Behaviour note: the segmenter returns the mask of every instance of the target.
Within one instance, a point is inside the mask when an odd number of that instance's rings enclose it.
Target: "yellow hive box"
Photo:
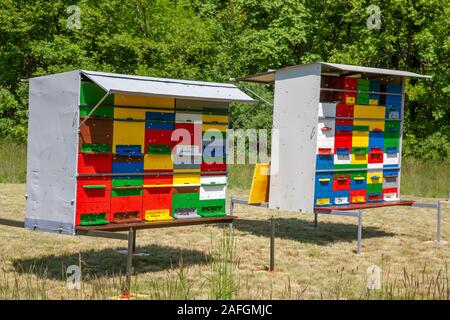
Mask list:
[[[353,125],[356,126],[367,126],[369,127],[369,131],[384,131],[384,124],[385,126],[384,120],[378,120],[375,119],[371,120],[354,120]]]
[[[382,183],[383,180],[382,179],[383,176],[381,171],[377,171],[375,172],[368,172],[367,175],[367,183],[370,184],[375,184]]]
[[[358,196],[353,196],[351,200],[352,203],[365,203],[365,197],[360,195],[356,195]]]
[[[226,115],[208,115],[204,114],[202,118],[202,121],[205,122],[215,122],[228,123],[228,116]]]
[[[199,185],[200,183],[200,174],[192,173],[176,173],[174,172],[173,184],[176,185]]]
[[[202,127],[202,131],[215,130],[221,131],[222,132],[226,132],[228,127],[228,125],[226,124],[203,124]]]
[[[114,121],[113,126],[113,152],[116,152],[116,145],[141,145],[141,152],[144,153],[145,128],[145,122],[127,121]]]
[[[372,131],[384,131],[385,121],[383,120],[372,120],[370,124],[369,125],[369,130]]]
[[[114,94],[114,104],[117,106],[127,106],[146,107],[150,107],[166,109],[174,109],[175,105],[175,98],[165,98],[145,96],[134,95]]]
[[[145,220],[148,221],[160,221],[173,220],[169,209],[160,209],[156,210],[146,210],[145,213]]]
[[[354,112],[354,118],[373,118],[384,119],[385,117],[385,112],[386,110],[384,106],[379,106],[355,105]]]
[[[135,108],[131,108],[115,107],[114,110],[114,118],[117,119],[128,119],[141,120],[145,120],[146,113],[146,109]]]
[[[330,202],[330,198],[318,198],[316,201],[316,205],[328,205],[332,202]]]
[[[173,168],[173,162],[172,157],[171,155],[159,154],[145,154],[144,157],[144,170],[172,170]]]
[[[369,145],[369,131],[353,131],[352,136],[352,146],[355,147],[368,147]]]
[[[350,155],[352,156],[351,164],[368,164],[368,155],[366,154],[354,154]]]
[[[174,173],[191,173],[196,172],[200,173],[201,172],[200,168],[196,169],[197,168],[193,168],[189,169],[174,169]]]

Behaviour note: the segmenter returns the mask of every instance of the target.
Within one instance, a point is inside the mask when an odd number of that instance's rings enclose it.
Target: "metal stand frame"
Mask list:
[[[345,210],[315,210],[314,215],[314,227],[318,228],[318,215],[321,214],[346,216],[358,218],[357,235],[357,244],[356,253],[361,256],[362,250],[362,226],[363,210],[359,208],[357,211]],[[441,202],[437,200],[437,203],[432,203],[414,202],[410,205],[411,207],[426,208],[435,208],[437,211],[437,231],[436,229],[437,237],[436,242],[441,244]],[[274,271],[275,257],[275,223],[272,215],[271,222],[270,257],[270,271]],[[230,214],[233,216],[235,204],[238,204],[268,208],[268,203],[253,204],[249,204],[247,200],[236,199],[231,196],[230,203]]]
[[[81,230],[77,229],[76,234],[77,235],[106,238],[122,240],[127,240],[126,274],[126,277],[122,291],[123,292],[122,297],[126,299],[130,298],[131,286],[131,279],[134,272],[133,261],[133,256],[136,251],[136,235],[138,229],[142,229],[159,228],[156,226],[152,226],[152,224],[146,224],[147,228],[143,227],[141,223],[139,226],[131,226],[125,230],[122,228],[115,231]],[[233,218],[229,221],[212,220],[204,219],[195,224],[193,220],[180,221],[180,225],[190,225],[213,224],[228,223],[230,237],[232,234],[234,218],[228,215],[228,217]],[[161,225],[161,228],[168,227],[175,227],[169,223]],[[127,231],[127,233],[116,232],[118,231]]]
[[[127,241],[126,275],[126,277],[122,291],[122,298],[126,299],[130,298],[131,280],[134,271],[133,264],[133,256],[136,251],[136,238],[137,230],[151,229],[172,227],[181,226],[204,225],[211,224],[228,224],[230,237],[232,234],[234,220],[236,217],[232,216],[233,210],[230,210],[230,214],[222,218],[213,218],[199,219],[175,220],[170,223],[164,222],[125,224],[113,226],[107,225],[84,227],[77,227],[75,235],[110,239],[123,240]],[[0,225],[4,225],[12,227],[23,228],[25,227],[24,222],[15,220],[0,218]]]

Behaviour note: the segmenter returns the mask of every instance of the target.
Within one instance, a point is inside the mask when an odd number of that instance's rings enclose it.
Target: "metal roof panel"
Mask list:
[[[197,99],[213,101],[239,102],[254,103],[254,100],[232,84],[194,81],[136,76],[88,71],[82,70],[81,73],[101,87],[106,91],[113,93],[122,93],[142,95],[169,97],[188,99]]]
[[[405,77],[425,78],[429,79],[433,77],[426,75],[421,75],[413,72],[378,68],[366,67],[323,62],[317,62],[317,64],[321,64],[323,72],[330,72],[335,71],[348,72],[359,73],[372,74]],[[296,65],[276,70],[271,70],[247,76],[236,78],[237,81],[242,81],[262,83],[275,83],[275,75],[277,71],[295,68],[301,68],[307,65],[305,64],[302,65]]]

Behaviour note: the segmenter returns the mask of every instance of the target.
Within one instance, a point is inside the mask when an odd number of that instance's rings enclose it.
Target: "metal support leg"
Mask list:
[[[314,228],[317,228],[318,226],[318,215],[316,212],[314,215]]]
[[[230,215],[233,216],[234,212],[234,204],[233,197],[231,197],[230,200]]]
[[[358,224],[357,241],[357,254],[360,255],[362,250],[362,210],[358,210]]]
[[[126,280],[125,284],[124,293],[123,292],[124,297],[129,297],[130,290],[131,286],[131,279],[133,271],[132,258],[133,260],[133,252],[135,236],[135,230],[132,228],[130,228],[128,234],[128,248],[127,257],[126,276]]]
[[[270,248],[270,264],[269,271],[274,271],[275,269],[275,222],[273,216],[272,216],[270,220],[271,222],[271,229]]]
[[[136,238],[137,230],[134,230],[133,233],[133,240],[132,253],[135,254],[136,252]]]
[[[233,216],[234,212],[234,204],[233,197],[231,197],[230,200],[230,216]],[[228,226],[229,237],[231,238],[233,234],[233,223],[229,223]]]
[[[440,201],[438,201],[437,206],[437,242],[439,243],[441,240],[441,206]]]

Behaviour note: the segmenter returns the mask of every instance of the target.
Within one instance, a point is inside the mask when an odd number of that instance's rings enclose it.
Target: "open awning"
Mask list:
[[[366,67],[331,63],[321,62],[316,63],[321,65],[322,71],[323,74],[338,75],[353,75],[357,74],[374,75],[379,75],[401,77],[428,78],[427,79],[433,78],[431,76],[418,74],[413,72],[378,68]],[[236,78],[237,81],[241,81],[261,83],[265,83],[267,84],[275,82],[275,77],[277,70],[268,70],[270,71],[255,74],[247,76]],[[281,70],[301,67],[304,65],[298,65],[280,69]]]
[[[253,103],[256,101],[232,84],[194,81],[137,76],[80,70],[81,74],[111,94],[118,93],[149,96],[168,97],[183,99],[229,102],[236,102]]]

